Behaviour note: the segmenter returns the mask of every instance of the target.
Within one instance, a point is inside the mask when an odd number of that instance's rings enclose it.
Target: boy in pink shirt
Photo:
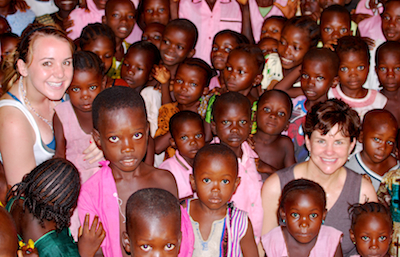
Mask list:
[[[169,140],[172,146],[177,149],[174,156],[168,159],[161,164],[158,168],[169,170],[174,176],[177,183],[179,195],[179,200],[193,196],[193,193],[189,177],[192,173],[192,169],[194,158],[198,150],[202,148],[205,144],[205,136],[203,120],[199,114],[191,111],[182,111],[173,115],[170,120],[169,125],[172,138]]]

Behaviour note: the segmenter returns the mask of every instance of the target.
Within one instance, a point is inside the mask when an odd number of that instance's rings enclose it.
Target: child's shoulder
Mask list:
[[[175,178],[171,172],[167,170],[163,169],[156,168],[147,164],[143,162],[142,161],[141,166],[141,167],[143,174],[146,174],[147,180],[152,182],[151,183],[156,187],[164,189],[170,192],[176,196],[177,196],[177,186]]]

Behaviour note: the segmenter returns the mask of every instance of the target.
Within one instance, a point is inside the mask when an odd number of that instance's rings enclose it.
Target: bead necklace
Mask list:
[[[20,89],[22,92],[25,105],[29,107],[29,108],[34,114],[48,125],[51,129],[53,132],[53,127],[52,123],[45,118],[41,115],[32,107],[30,102],[27,98],[26,95],[26,91],[23,86],[22,75],[19,80],[19,85]]]

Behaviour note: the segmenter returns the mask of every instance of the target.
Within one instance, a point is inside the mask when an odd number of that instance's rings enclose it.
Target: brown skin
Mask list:
[[[4,208],[0,208],[0,224],[2,224],[0,231],[0,257],[4,257],[15,256],[18,249],[18,241],[16,229],[14,223],[14,222],[9,214]]]
[[[168,171],[155,168],[143,162],[139,162],[139,164],[134,166],[130,171],[121,170],[119,167],[120,163],[110,164],[116,185],[118,196],[122,201],[121,210],[122,213],[126,213],[126,203],[130,195],[141,189],[148,188],[159,188],[164,189],[170,192],[175,196],[178,197],[178,192],[176,182],[174,176]],[[129,127],[132,122],[136,123],[138,127],[146,128],[146,133],[143,133],[144,140],[146,140],[146,144],[140,143],[136,143],[134,152],[140,152],[140,156],[137,156],[138,159],[143,159],[146,151],[147,146],[148,134],[148,124],[142,112],[141,114],[139,109],[134,109],[127,111],[124,109],[120,109],[116,111],[109,111],[101,110],[98,130],[94,129],[93,132],[93,136],[98,147],[103,150],[106,159],[110,160],[107,154],[115,154],[108,151],[111,149],[102,149],[102,148],[110,146],[110,143],[105,141],[108,135],[102,135],[107,131],[104,125],[112,122],[115,118],[117,121],[113,123],[117,125],[123,122],[128,122],[126,127]],[[120,217],[119,221],[120,225],[120,237],[123,238],[123,233],[126,229],[126,225],[123,221],[123,217]],[[128,151],[128,149],[122,149],[112,148],[113,151],[117,150],[123,152]],[[120,128],[121,132],[119,133],[126,135],[125,128]],[[122,251],[123,256],[128,257],[125,250]],[[124,249],[124,248],[121,241],[121,249]],[[124,142],[127,139],[120,139]],[[130,116],[121,117],[124,115],[128,115]]]

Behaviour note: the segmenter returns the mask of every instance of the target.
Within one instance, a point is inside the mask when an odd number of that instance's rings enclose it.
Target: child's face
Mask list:
[[[394,1],[387,3],[385,10],[381,15],[382,19],[382,31],[387,41],[400,41],[400,2]]]
[[[199,101],[199,98],[209,90],[206,84],[206,75],[204,70],[198,67],[186,65],[187,64],[183,64],[179,66],[175,78],[173,82],[173,93],[177,102],[180,104],[185,105],[193,103]]]
[[[264,57],[268,55],[269,54],[273,53],[277,53],[278,51],[278,46],[279,44],[277,40],[272,38],[264,38],[263,40],[258,43],[258,47],[261,49],[264,56]]]
[[[227,104],[223,109],[220,105],[215,112],[214,120],[212,123],[213,132],[218,136],[222,143],[227,145],[233,148],[238,148],[247,138],[250,133],[251,123],[250,111],[246,110],[246,106],[244,104],[233,103]]]
[[[83,112],[91,112],[92,108],[92,103],[95,97],[100,93],[102,88],[103,78],[101,74],[97,74],[94,70],[75,70],[74,73],[73,79],[69,88],[68,87],[68,92],[70,99],[72,105],[77,109]]]
[[[130,236],[124,231],[124,238],[123,242],[125,250],[135,257],[156,256],[177,257],[180,249],[181,239],[182,235],[179,223],[174,219],[172,215],[159,218],[141,218],[140,221],[134,221],[130,228],[131,234]]]
[[[337,72],[331,70],[331,67],[328,61],[307,60],[304,61],[302,66],[301,85],[302,91],[309,101],[322,101],[327,100],[327,93],[329,89],[332,85],[338,85],[339,79],[337,75],[333,75]]]
[[[379,52],[378,63],[376,67],[376,72],[380,83],[386,91],[397,91],[400,86],[400,54],[397,49],[396,51],[385,50]]]
[[[145,85],[149,79],[152,70],[153,64],[150,57],[148,56],[153,54],[151,53],[133,48],[131,48],[127,53],[124,58],[124,60],[121,69],[121,78],[125,80],[130,87],[133,88],[141,87]]]
[[[7,40],[4,40],[2,44],[1,45],[1,53],[2,61],[4,61],[7,56],[12,53],[12,51],[16,49],[18,44],[18,39],[14,38],[7,38]]]
[[[261,82],[262,75],[257,73],[259,68],[256,62],[255,57],[247,53],[240,51],[235,51],[229,54],[225,70],[224,71],[224,75],[226,86],[229,91],[238,92],[244,95],[247,95],[246,91],[249,91],[253,85]]]
[[[218,35],[215,39],[213,43],[211,55],[211,61],[214,68],[221,71],[225,69],[228,56],[231,51],[238,46],[237,42],[235,40],[230,34],[226,33],[224,34]]]
[[[339,71],[338,73],[340,80],[341,86],[349,90],[357,90],[361,89],[366,80],[367,81],[369,64],[367,56],[360,51],[355,52],[351,51],[339,55],[340,61]]]
[[[321,35],[321,39],[324,44],[328,42],[330,42],[334,44],[337,44],[337,40],[344,36],[352,35],[351,34],[350,25],[350,21],[347,17],[340,15],[337,13],[327,13],[327,15],[324,15],[320,25]]]
[[[112,62],[113,57],[115,53],[115,51],[113,43],[110,39],[105,36],[100,36],[93,40],[88,44],[84,46],[85,47],[81,50],[90,51],[96,54],[97,54],[104,64],[104,68],[106,72],[111,68]]]
[[[154,23],[147,25],[143,32],[142,39],[144,41],[148,41],[152,43],[159,49],[160,49],[161,42],[163,30],[157,23]]]
[[[179,150],[180,155],[186,160],[190,163],[192,162],[198,150],[202,148],[205,144],[205,140],[204,129],[201,122],[197,120],[186,120],[185,122],[176,127],[176,131],[173,132],[174,136],[174,139],[171,139],[171,145]]]
[[[267,134],[274,135],[278,135],[287,128],[289,122],[290,114],[290,105],[284,97],[279,94],[271,94],[271,95],[263,99],[263,101],[258,103],[257,120],[257,125],[260,130]]]
[[[369,123],[369,125],[364,127],[361,137],[363,145],[363,152],[364,152],[363,156],[367,158],[370,162],[375,163],[380,163],[387,159],[390,155],[396,142],[397,128],[392,125],[391,123],[385,122],[384,117],[380,117],[375,115]]]
[[[144,112],[138,108],[122,108],[108,111],[101,110],[98,129],[94,131],[93,135],[96,141],[96,143],[103,152],[106,159],[110,161],[110,166],[113,171],[126,172],[132,172],[139,166],[143,159],[147,150],[148,132],[148,123]]]
[[[266,21],[262,27],[260,39],[267,37],[270,37],[275,39],[279,41],[281,36],[282,29],[284,24],[284,22],[276,19],[268,19],[270,20]]]
[[[0,34],[8,33],[11,32],[11,28],[7,21],[4,17],[0,17]]]
[[[322,202],[310,192],[299,192],[296,194],[292,193],[286,200],[284,204],[283,209],[280,209],[280,214],[281,218],[285,220],[287,230],[292,237],[298,242],[304,244],[310,243],[313,239],[317,237],[323,220],[324,220],[326,215],[326,211],[323,206]]]
[[[392,237],[392,226],[385,215],[380,213],[364,213],[366,214],[361,214],[358,218],[354,228],[354,231],[350,229],[350,236],[352,240],[355,244],[357,248],[358,253],[362,256],[378,256],[382,257],[386,255],[389,249],[390,244]]]
[[[310,16],[314,14],[319,18],[321,13],[321,9],[318,0],[302,0],[300,3],[300,7],[302,15]]]
[[[195,51],[192,47],[194,43],[193,35],[191,35],[185,31],[179,29],[175,27],[171,27],[164,30],[163,37],[160,48],[161,57],[164,64],[171,66],[178,64],[182,62],[187,58],[193,56]]]
[[[78,1],[76,0],[68,1],[58,0],[54,0],[55,5],[60,9],[64,11],[71,11],[75,8],[78,3]]]
[[[226,208],[226,203],[230,200],[236,189],[240,181],[237,174],[237,170],[231,158],[224,158],[224,156],[218,155],[204,155],[201,162],[197,166],[194,175],[190,175],[190,178],[192,187],[196,192],[201,203],[211,210],[218,210]]]
[[[119,2],[114,2],[108,6],[107,14],[103,22],[107,24],[114,32],[116,38],[123,39],[127,38],[131,33],[135,24],[135,9],[133,3],[125,1],[121,1]]]
[[[168,1],[164,0],[152,0],[150,1],[145,1],[144,8],[144,23],[147,25],[153,23],[159,23],[165,25],[168,23],[170,14],[169,3]]]
[[[282,34],[278,48],[278,52],[280,56],[282,67],[287,70],[295,67],[301,64],[303,60],[304,55],[306,54],[310,47],[309,35],[305,30],[291,26],[286,27]]]

